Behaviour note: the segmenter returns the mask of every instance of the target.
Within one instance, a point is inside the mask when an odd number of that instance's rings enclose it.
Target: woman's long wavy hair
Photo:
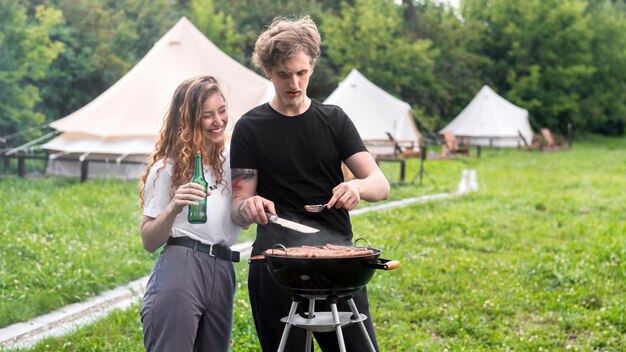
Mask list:
[[[169,194],[173,196],[177,188],[192,178],[195,153],[201,151],[203,158],[203,165],[208,165],[218,183],[227,186],[227,182],[224,178],[223,162],[225,158],[224,153],[225,145],[224,141],[218,144],[207,145],[203,136],[205,132],[202,126],[202,119],[204,104],[208,98],[216,94],[223,94],[215,78],[211,76],[202,76],[190,79],[181,83],[176,90],[172,99],[152,155],[148,158],[146,170],[141,177],[138,187],[141,207],[143,208],[145,199],[144,198],[145,183],[151,167],[160,160],[169,158],[173,160],[172,187]]]

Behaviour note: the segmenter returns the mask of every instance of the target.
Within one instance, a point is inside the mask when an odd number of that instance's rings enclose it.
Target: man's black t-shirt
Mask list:
[[[236,123],[231,142],[231,168],[256,169],[258,173],[257,194],[275,203],[277,215],[286,219],[295,221],[321,229],[318,234],[304,234],[283,228],[275,224],[258,225],[256,241],[253,246],[253,256],[277,244],[288,246],[335,244],[350,244],[352,237],[352,230],[347,210],[327,209],[317,215],[304,212],[304,204],[325,204],[332,196],[332,189],[343,181],[341,162],[357,152],[367,151],[353,123],[340,107],[332,105],[325,105],[312,99],[310,108],[303,114],[296,116],[285,116],[277,112],[267,103],[253,109],[241,117]]]

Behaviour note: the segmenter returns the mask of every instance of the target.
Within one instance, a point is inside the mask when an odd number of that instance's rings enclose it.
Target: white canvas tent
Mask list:
[[[442,133],[450,131],[459,139],[463,140],[472,145],[503,147],[516,147],[524,145],[521,135],[529,145],[532,141],[533,134],[528,117],[528,111],[509,102],[500,96],[489,87],[485,85],[456,118],[439,132]]]
[[[270,100],[274,93],[271,82],[243,66],[224,53],[201,33],[187,18],[182,17],[125,76],[91,102],[75,112],[49,125],[62,133],[41,147],[51,152],[47,173],[52,174],[79,175],[79,164],[75,162],[60,161],[61,157],[92,160],[109,160],[109,163],[89,163],[89,174],[96,176],[110,175],[119,178],[136,178],[142,170],[143,166],[119,163],[120,160],[143,160],[152,152],[165,114],[174,91],[183,80],[200,75],[212,75],[217,78],[226,97],[230,118],[228,131],[232,131],[233,123],[245,112],[259,104]]]
[[[346,77],[323,103],[340,106],[350,117],[372,154],[392,154],[394,150],[394,144],[389,142],[390,136],[402,145],[412,144],[417,152],[419,143],[419,133],[411,114],[411,108],[409,104],[393,96],[371,82],[356,69],[352,70]]]

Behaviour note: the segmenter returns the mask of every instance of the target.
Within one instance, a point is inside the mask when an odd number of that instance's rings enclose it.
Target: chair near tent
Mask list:
[[[386,133],[390,142],[394,144],[394,155],[404,158],[419,157],[421,156],[421,148],[418,147],[414,141],[409,141],[408,143],[404,143],[396,140],[388,131]]]
[[[400,141],[396,139],[388,132],[386,132],[388,139],[364,140],[363,142],[378,165],[380,161],[398,160],[421,156],[421,149],[417,141],[410,140],[404,141]]]
[[[561,135],[554,135],[549,128],[540,128],[540,134],[534,134],[532,140],[530,144],[520,135],[524,143],[524,149],[529,150],[550,151],[565,150],[569,149],[565,144],[565,137]]]
[[[364,140],[364,143],[369,151],[376,164],[380,166],[382,162],[391,162],[400,166],[399,182],[402,183],[405,181],[406,171],[406,160],[415,157],[421,157],[424,149],[418,143],[418,141],[410,140],[396,140],[390,132],[386,132],[387,139],[369,140]],[[354,175],[350,172],[344,164],[342,164],[342,169],[344,177],[344,180],[349,180],[354,179]]]
[[[561,135],[553,135],[549,128],[541,128],[541,135],[544,141],[542,150],[552,151],[555,150],[566,150],[569,148],[565,146],[565,138]]]
[[[527,141],[526,137],[522,134],[522,132],[518,130],[519,136],[523,144],[522,146],[524,150],[542,150],[544,144],[543,139],[540,135],[536,134],[533,133],[532,139],[531,141]]]
[[[464,155],[468,157],[470,156],[470,150],[469,146],[461,146],[460,147],[455,135],[450,131],[443,132],[443,142],[441,150],[442,157],[447,157],[454,156],[458,154]]]

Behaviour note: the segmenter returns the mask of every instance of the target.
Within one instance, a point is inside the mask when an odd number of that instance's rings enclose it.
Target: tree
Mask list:
[[[55,0],[55,6],[61,10],[65,18],[65,26],[56,30],[52,34],[55,39],[65,43],[65,49],[53,64],[46,78],[37,82],[41,88],[43,100],[38,107],[46,116],[48,120],[55,120],[71,113],[85,105],[111,86],[125,74],[151,49],[153,45],[182,15],[182,9],[177,7],[176,2],[172,0],[145,1],[141,0],[121,0],[105,2],[99,1]]]
[[[319,27],[323,19],[332,16],[332,10],[338,8],[339,0],[283,0],[279,1],[273,0],[213,0],[215,7],[223,11],[233,18],[234,25],[243,42],[243,57],[234,57],[241,63],[260,74],[264,74],[251,65],[251,57],[257,37],[276,17],[286,17],[291,18],[309,14]],[[308,95],[321,101],[336,88],[336,72],[325,51],[322,51],[322,55],[315,68],[315,73],[311,78],[308,89]]]
[[[590,52],[592,35],[588,19],[584,16],[586,3],[580,0],[531,0],[520,2],[513,0],[466,0],[463,15],[466,23],[471,23],[473,28],[482,28],[481,44],[477,49],[477,54],[489,57],[492,64],[484,69],[486,78],[494,82],[494,89],[510,101],[529,110],[536,124],[535,128],[548,126],[554,130],[564,132],[568,123],[583,124],[583,118],[580,113],[580,87],[593,74],[592,59]]]
[[[0,136],[15,135],[7,144],[15,146],[36,136],[39,132],[39,127],[44,121],[44,115],[34,109],[35,105],[40,101],[40,92],[33,82],[46,76],[49,66],[63,48],[63,44],[57,41],[51,40],[49,36],[51,29],[62,21],[61,11],[41,6],[37,6],[32,17],[27,16],[27,9],[18,2],[7,0],[0,0],[0,67]]]
[[[490,82],[485,82],[482,73],[482,67],[487,67],[490,59],[471,50],[481,41],[479,33],[469,28],[459,18],[455,9],[443,4],[434,1],[424,0],[416,3],[412,0],[404,0],[405,9],[404,14],[408,31],[415,37],[430,40],[440,53],[435,60],[434,69],[437,84],[433,84],[427,102],[422,102],[427,116],[421,115],[420,121],[431,128],[438,129],[443,127],[460,112],[483,85]]]
[[[434,61],[438,52],[432,48],[431,41],[427,40],[411,38],[404,33],[404,24],[400,6],[389,0],[355,0],[354,7],[343,2],[339,16],[325,18],[321,26],[329,58],[339,68],[340,76],[344,77],[352,68],[356,68],[365,76],[383,89],[410,103],[428,106],[435,81],[433,74]]]
[[[626,77],[626,12],[622,3],[621,9],[617,5],[605,0],[593,1],[588,10],[589,22],[593,36],[590,52],[593,57],[594,73],[581,85],[580,94],[582,98],[580,104],[581,116],[585,117],[583,125],[578,125],[577,129],[583,128],[593,132],[611,135],[623,135],[626,131]]]
[[[216,11],[213,0],[191,0],[190,4],[191,20],[197,27],[202,32],[217,46],[228,55],[234,58],[243,58],[243,38],[235,29],[233,18],[221,11]]]

